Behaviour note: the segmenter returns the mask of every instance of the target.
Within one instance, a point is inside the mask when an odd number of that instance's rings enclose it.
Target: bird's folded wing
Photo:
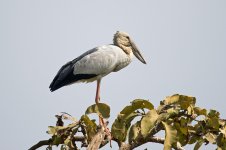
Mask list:
[[[94,74],[99,75],[108,73],[112,72],[117,64],[117,55],[116,51],[108,48],[109,49],[100,49],[95,52],[88,55],[84,57],[80,60],[75,63],[73,67],[74,69],[73,73],[76,74]]]

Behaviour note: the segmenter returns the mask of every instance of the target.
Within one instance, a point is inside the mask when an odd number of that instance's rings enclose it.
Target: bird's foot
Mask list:
[[[110,130],[107,126],[109,123],[107,120],[106,123],[102,117],[98,117],[100,118],[100,125],[103,126],[104,130],[104,131],[106,134],[106,136],[110,143],[110,147],[112,147],[112,142],[111,144],[112,136]]]
[[[111,144],[112,138],[112,137],[110,129],[106,126],[104,132],[105,130],[106,136],[110,144],[111,149],[112,147],[112,142]],[[107,123],[105,124],[108,124],[108,120]]]

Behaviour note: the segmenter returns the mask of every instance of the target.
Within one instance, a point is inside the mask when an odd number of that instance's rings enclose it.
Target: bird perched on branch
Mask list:
[[[98,103],[100,99],[100,87],[101,79],[105,76],[112,72],[116,72],[120,70],[130,64],[134,54],[142,63],[147,64],[139,50],[129,35],[125,32],[117,31],[114,36],[113,40],[113,44],[100,46],[92,49],[88,51],[71,61],[62,66],[56,75],[49,87],[52,92],[64,86],[70,85],[74,83],[81,82],[90,82],[97,81],[97,85],[96,92],[95,102]]]

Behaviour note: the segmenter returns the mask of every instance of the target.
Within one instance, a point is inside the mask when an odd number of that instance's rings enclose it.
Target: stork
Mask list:
[[[114,35],[113,40],[113,44],[100,46],[92,49],[84,53],[78,57],[62,66],[56,75],[49,87],[52,92],[64,86],[70,85],[74,83],[83,82],[90,82],[97,81],[97,84],[95,102],[98,104],[100,100],[100,89],[101,79],[105,76],[112,72],[116,72],[120,70],[130,64],[134,55],[143,63],[146,64],[146,62],[143,57],[139,50],[129,35],[125,32],[117,31]]]

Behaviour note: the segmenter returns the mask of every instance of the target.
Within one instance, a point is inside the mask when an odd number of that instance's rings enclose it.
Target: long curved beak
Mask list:
[[[130,39],[130,42],[132,46],[132,49],[133,53],[136,57],[138,59],[143,63],[146,64],[146,62],[143,57],[139,50],[133,41]]]

